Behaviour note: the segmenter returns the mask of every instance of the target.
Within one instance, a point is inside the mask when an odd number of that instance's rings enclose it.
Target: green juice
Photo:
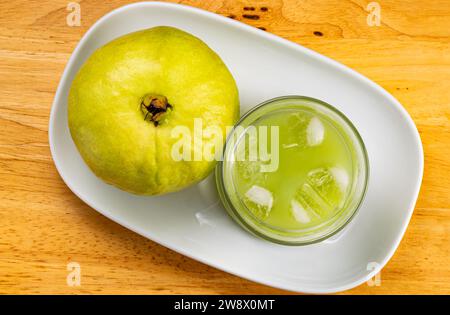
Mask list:
[[[344,202],[347,196],[349,180],[352,176],[352,153],[353,149],[348,141],[327,118],[320,115],[304,109],[305,110],[285,110],[260,119],[253,124],[258,127],[263,126],[269,128],[275,126],[279,128],[279,161],[277,170],[270,172],[261,172],[260,167],[263,161],[248,161],[237,161],[233,174],[238,194],[252,214],[266,224],[275,227],[292,230],[320,224],[334,214]],[[271,208],[257,203],[252,196],[251,190],[254,185],[256,189],[265,189],[270,193],[273,200]],[[310,135],[315,132],[319,138],[315,143],[308,144],[307,138],[309,129]],[[245,147],[248,152],[249,141],[237,144]]]
[[[242,129],[240,134],[231,135],[233,141],[229,141],[225,150],[224,161],[220,168],[221,185],[219,191],[227,209],[234,219],[251,232],[269,240],[285,244],[304,244],[326,238],[342,228],[356,212],[364,194],[367,181],[367,159],[361,139],[349,121],[341,114],[328,105],[313,99],[295,99],[290,101],[283,98],[255,110],[241,120]]]

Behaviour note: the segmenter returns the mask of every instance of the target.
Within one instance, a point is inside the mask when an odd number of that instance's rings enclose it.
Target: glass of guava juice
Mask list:
[[[245,114],[229,134],[224,148],[223,157],[216,169],[216,179],[220,198],[231,217],[247,230],[257,236],[273,242],[288,245],[305,245],[321,241],[337,233],[351,221],[362,202],[366,191],[369,173],[369,167],[366,149],[359,134],[349,119],[331,105],[316,99],[302,96],[287,96],[269,100],[255,107]]]

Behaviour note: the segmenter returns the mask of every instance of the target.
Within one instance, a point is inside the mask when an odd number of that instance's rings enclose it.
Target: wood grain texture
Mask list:
[[[289,293],[238,278],[179,255],[112,222],[84,204],[65,186],[54,167],[49,149],[47,132],[50,108],[58,82],[68,58],[81,37],[96,20],[108,12],[127,3],[119,0],[97,1],[81,1],[81,27],[69,27],[66,23],[68,1],[25,1],[12,0],[0,2],[0,293],[105,293],[278,294]],[[381,7],[381,26],[369,27],[366,22],[368,1],[352,0],[336,0],[316,1],[309,0],[207,1],[193,0],[180,2],[205,9],[259,27],[324,54],[345,64],[372,79],[390,92],[405,106],[417,125],[423,142],[425,154],[425,170],[422,189],[412,220],[397,252],[381,273],[381,286],[362,285],[345,293],[353,294],[410,293],[450,294],[450,2],[446,0],[436,1],[378,1]],[[81,264],[81,287],[70,287],[66,284],[67,264],[71,260]]]

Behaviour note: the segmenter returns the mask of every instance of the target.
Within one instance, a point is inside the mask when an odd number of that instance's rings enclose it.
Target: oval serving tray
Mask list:
[[[412,120],[397,100],[373,82],[343,65],[292,42],[233,20],[199,9],[175,4],[152,2],[141,2],[122,7],[109,13],[93,25],[77,46],[66,67],[58,87],[52,108],[49,126],[50,147],[55,164],[64,181],[75,194],[94,209],[118,223],[177,252],[227,272],[267,285],[293,291],[313,293],[329,293],[352,288],[366,281],[381,270],[394,253],[408,225],[418,194],[423,172],[423,151],[419,135]],[[369,187],[365,200],[358,214],[347,228],[339,235],[322,243],[301,247],[289,247],[270,243],[251,236],[229,218],[219,201],[213,177],[180,192],[157,197],[142,197],[126,193],[104,183],[91,172],[81,158],[70,136],[67,123],[67,95],[73,78],[82,64],[95,49],[117,37],[134,31],[159,25],[174,26],[198,36],[220,55],[233,74],[239,87],[242,113],[265,100],[282,95],[304,95],[320,99],[335,106],[349,118],[359,131],[367,147],[371,167]]]

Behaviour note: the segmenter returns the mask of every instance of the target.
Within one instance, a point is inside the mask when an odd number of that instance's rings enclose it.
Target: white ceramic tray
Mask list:
[[[419,191],[423,170],[423,150],[417,129],[406,111],[390,94],[368,79],[346,67],[315,52],[271,34],[218,15],[190,7],[164,3],[145,3],[141,2],[120,8],[101,18],[83,37],[69,60],[56,93],[50,117],[49,134],[52,155],[60,175],[73,192],[90,206],[114,221],[150,239],[187,256],[230,273],[271,286],[299,292],[326,293],[348,289],[365,282],[384,266],[394,253],[408,225]],[[304,95],[317,98],[335,106],[351,120],[359,131],[367,147],[371,170],[369,188],[364,202],[358,214],[342,233],[332,239],[318,244],[301,247],[290,247],[273,244],[256,238],[243,230],[229,218],[218,199],[213,178],[180,192],[158,197],[141,197],[126,193],[104,183],[93,175],[81,158],[70,137],[67,121],[67,96],[72,79],[87,57],[97,48],[123,34],[158,25],[168,25],[180,28],[199,37],[221,56],[233,74],[239,87],[242,112],[263,101],[281,95]]]

